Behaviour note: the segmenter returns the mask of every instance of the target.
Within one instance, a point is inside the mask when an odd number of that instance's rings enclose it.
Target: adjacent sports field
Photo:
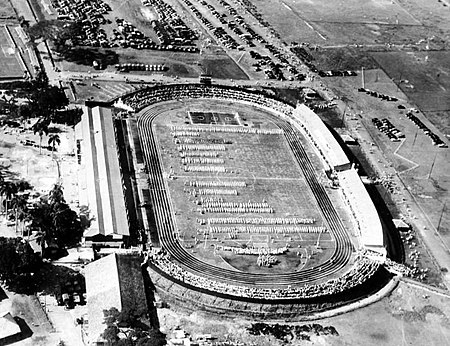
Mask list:
[[[10,39],[6,30],[7,30],[5,26],[0,26],[0,78],[20,78],[23,76],[24,68],[20,62],[12,41]],[[11,27],[8,29],[13,30]]]
[[[427,26],[422,26],[414,11],[401,7],[398,1],[383,0],[379,1],[373,0],[360,1],[356,0],[337,1],[317,0],[263,0],[255,3],[259,11],[279,33],[284,41],[306,42],[323,45],[358,44],[382,44],[386,42],[405,43],[417,41],[417,37],[429,37],[436,33]]]
[[[8,0],[0,0],[0,19],[8,19],[15,18],[16,15],[13,8]]]

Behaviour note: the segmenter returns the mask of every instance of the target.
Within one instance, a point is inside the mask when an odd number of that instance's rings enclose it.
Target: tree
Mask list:
[[[36,271],[39,267],[41,262],[28,243],[21,238],[10,238],[0,237],[0,278],[5,281],[9,285],[17,281],[20,277],[27,276]]]
[[[14,181],[5,181],[1,175],[0,178],[0,196],[5,197],[4,201],[2,199],[2,205],[4,202],[5,209],[5,216],[8,220],[10,210],[9,209],[11,202],[12,206],[16,212],[16,222],[17,220],[17,212],[22,208],[28,197],[28,194],[24,194],[24,192],[31,189],[32,187],[28,182],[24,180]],[[16,207],[20,208],[18,211]],[[16,231],[17,229],[17,223],[16,225]]]
[[[57,204],[65,203],[63,188],[62,184],[58,183],[56,184],[54,184],[53,189],[49,191],[48,196],[49,202],[51,206],[55,206]]]
[[[15,230],[17,235],[18,227],[18,221],[24,221],[28,214],[28,205],[27,207],[28,199],[28,195],[26,194],[17,194],[11,199],[12,208],[14,208],[15,220]]]
[[[51,134],[49,137],[48,141],[48,145],[52,147],[52,158],[55,162],[57,166],[58,174],[58,181],[60,180],[61,176],[61,174],[59,162],[55,157],[54,155],[55,145],[60,145],[61,142],[58,134]]]
[[[61,142],[58,134],[51,134],[48,139],[48,145],[52,147],[52,157],[55,149],[56,144],[57,145],[59,146]]]
[[[61,203],[53,212],[53,222],[55,233],[55,240],[60,248],[76,246],[82,238],[83,232],[79,218],[76,212],[71,209],[67,204]]]
[[[3,208],[3,196],[2,187],[4,183],[5,182],[4,177],[2,172],[0,172],[0,212]]]
[[[42,138],[44,134],[48,134],[48,125],[47,121],[44,121],[40,120],[34,124],[32,129],[33,129],[34,134],[38,133],[40,139],[39,144],[39,152],[41,155],[42,151],[41,153]]]
[[[167,344],[165,334],[164,334],[160,331],[157,329],[153,328],[146,332],[146,335],[142,336],[143,337],[138,338],[135,344],[137,346],[163,346]]]
[[[0,189],[0,194],[5,197],[4,203],[5,205],[5,214],[6,220],[8,217],[8,202],[16,195],[18,191],[18,187],[17,186],[14,182],[9,181],[5,181],[1,184]]]
[[[15,182],[18,192],[24,192],[28,190],[31,190],[33,187],[29,182],[23,179],[22,179]]]
[[[113,346],[162,346],[166,345],[166,340],[165,335],[157,329],[151,328],[140,321],[139,317],[133,316],[132,311],[119,311],[117,308],[113,307],[108,310],[104,310],[104,322],[106,326],[105,330],[101,336]],[[123,334],[123,338],[120,338],[119,334]]]
[[[28,230],[37,233],[37,241],[43,248],[44,253],[46,243],[56,243],[60,249],[78,244],[83,234],[84,229],[77,213],[71,209],[65,201],[63,194],[63,189],[61,184],[55,184],[53,188],[47,196],[42,197],[40,201],[36,204],[31,212],[31,223]]]
[[[83,112],[81,108],[73,108],[69,109],[59,110],[54,113],[52,120],[53,123],[61,124],[65,124],[65,125],[74,127],[75,125],[81,121],[81,119]]]
[[[29,95],[29,103],[31,111],[38,117],[45,120],[50,121],[54,115],[56,111],[65,108],[69,103],[68,99],[64,92],[64,90],[56,86],[50,85],[44,88],[34,88]]]
[[[39,70],[36,75],[32,82],[32,85],[34,89],[38,89],[39,90],[47,88],[49,85],[49,80],[45,70]]]
[[[59,87],[48,84],[48,77],[44,71],[39,71],[35,79],[31,83],[27,96],[28,100],[27,111],[32,114],[48,127],[56,112],[66,107],[70,103],[63,89]]]
[[[116,342],[120,339],[118,335],[120,331],[118,327],[114,325],[109,325],[111,326],[107,326],[105,330],[102,334],[102,338],[103,338],[111,344],[113,345]]]

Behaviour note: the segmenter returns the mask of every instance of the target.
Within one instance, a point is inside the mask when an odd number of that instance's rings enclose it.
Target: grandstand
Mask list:
[[[81,122],[76,126],[78,156],[79,160],[79,196],[80,204],[88,207],[92,225],[84,233],[83,238],[86,245],[96,244],[106,246],[121,247],[129,236],[128,218],[125,206],[125,198],[122,185],[122,178],[120,169],[111,109],[97,107],[91,108],[83,106],[83,113]]]

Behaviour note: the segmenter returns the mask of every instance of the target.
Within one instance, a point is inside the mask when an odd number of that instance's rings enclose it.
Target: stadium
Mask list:
[[[289,304],[301,302],[325,302],[358,299],[353,293],[368,283],[372,286],[386,258],[382,226],[376,210],[356,171],[335,138],[317,115],[304,105],[290,105],[273,97],[256,91],[227,86],[196,84],[180,84],[149,87],[123,96],[114,103],[117,111],[115,120],[116,136],[125,128],[122,135],[132,146],[129,157],[121,159],[119,144],[119,161],[133,162],[138,176],[133,179],[134,209],[126,201],[128,223],[133,210],[147,232],[151,245],[145,255],[149,268],[168,280],[189,290],[230,300],[265,304]],[[126,170],[121,163],[122,176]],[[129,235],[134,233],[131,225]]]

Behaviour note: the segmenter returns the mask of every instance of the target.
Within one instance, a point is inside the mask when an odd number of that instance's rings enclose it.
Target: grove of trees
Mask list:
[[[44,251],[46,244],[56,244],[60,249],[75,246],[80,242],[86,225],[83,225],[78,214],[70,208],[64,198],[63,189],[62,185],[58,183],[54,185],[47,195],[41,196],[38,202],[32,203],[29,202],[29,195],[32,187],[27,181],[21,180],[15,181],[9,180],[5,180],[2,174],[0,174],[0,193],[1,209],[4,213],[5,220],[15,220],[16,232],[18,231],[19,223],[22,222],[22,235],[25,227],[28,235],[34,232],[38,235],[38,240]]]
[[[78,108],[68,109],[69,101],[63,89],[57,86],[50,85],[45,71],[39,71],[33,80],[27,81],[2,83],[2,88],[6,89],[10,95],[14,96],[8,103],[5,113],[11,119],[27,122],[30,118],[37,118],[38,120],[32,127],[33,132],[39,134],[41,141],[43,135],[49,133],[49,126],[51,123],[64,124],[69,126],[73,126],[81,120],[82,109]],[[18,104],[15,100],[16,97],[24,98],[28,102]]]
[[[26,290],[29,287],[24,287],[33,283],[32,276],[40,267],[41,261],[30,246],[28,242],[21,238],[10,238],[0,237],[0,278],[6,285],[18,287],[22,286],[21,288]]]
[[[46,255],[45,248],[46,244],[56,244],[61,249],[68,247],[76,246],[80,241],[82,237],[84,229],[79,216],[66,202],[63,195],[63,188],[61,184],[55,184],[53,188],[47,196],[43,196],[38,203],[36,203],[30,211],[30,224],[28,228],[30,232],[36,232],[38,235],[38,240],[42,247],[44,256]]]
[[[33,43],[43,39],[49,41],[53,49],[62,59],[83,65],[92,66],[93,61],[98,61],[104,66],[113,65],[119,62],[119,56],[115,51],[98,47],[79,46],[74,44],[74,38],[84,35],[81,21],[73,21],[69,22],[60,20],[43,20],[28,28],[28,32]]]
[[[139,318],[126,311],[121,312],[116,308],[113,307],[108,310],[104,310],[104,322],[106,326],[105,330],[101,336],[108,342],[110,346],[162,346],[166,345],[166,340],[165,335],[157,329],[151,328],[140,320]]]

